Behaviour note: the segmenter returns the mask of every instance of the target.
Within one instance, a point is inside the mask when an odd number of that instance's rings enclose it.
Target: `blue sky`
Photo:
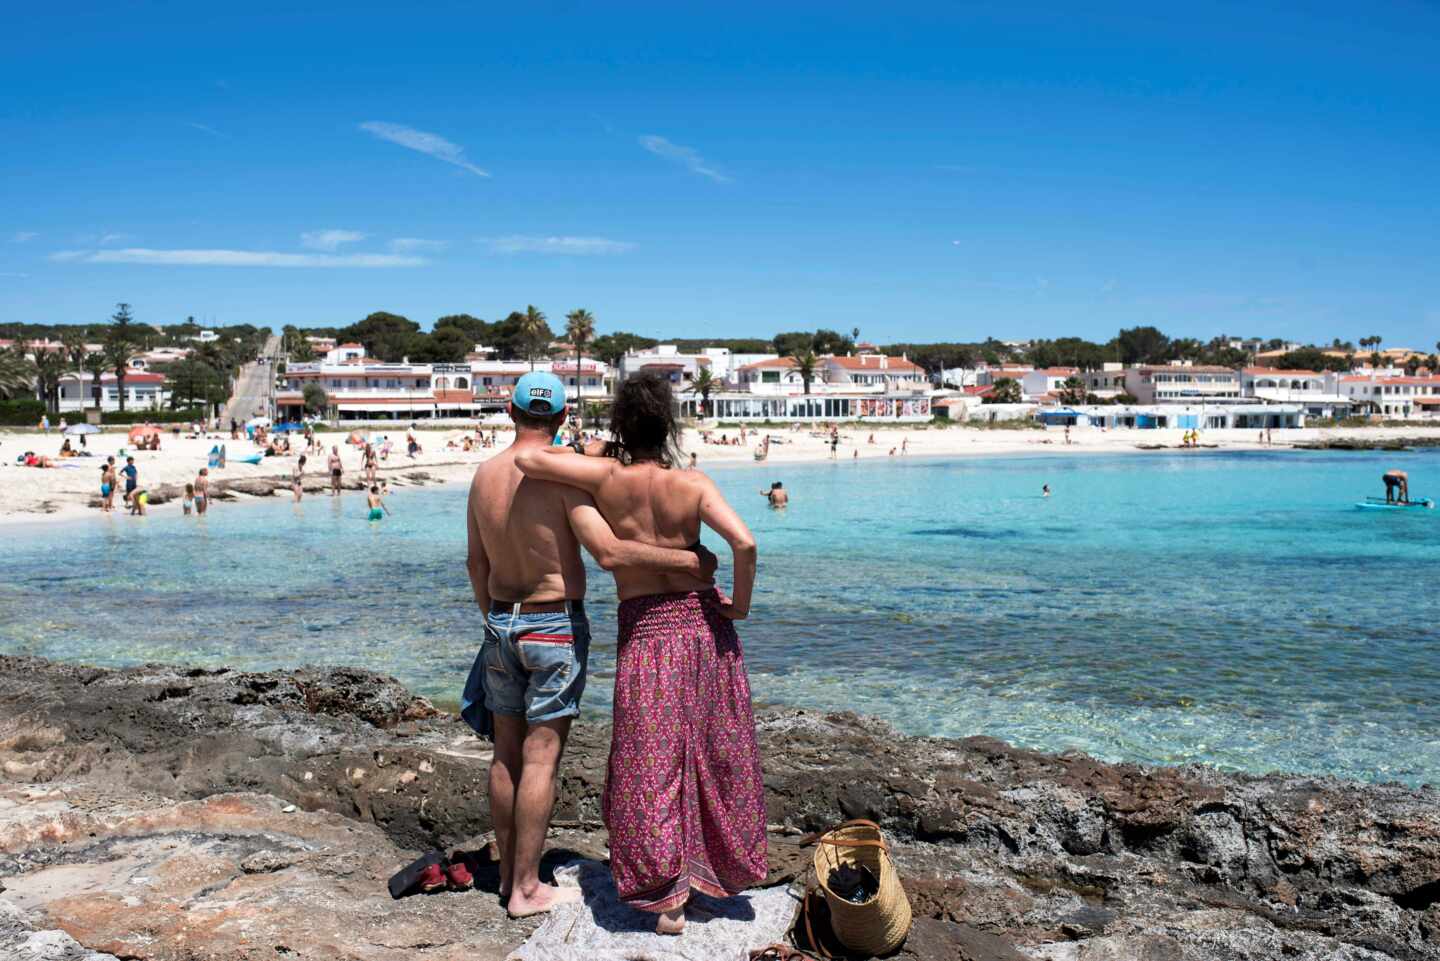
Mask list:
[[[578,305],[594,311],[601,327],[664,335],[750,336],[826,325],[882,341],[1079,336],[1106,339],[1119,327],[1151,322],[1176,335],[1250,334],[1314,340],[1380,334],[1392,345],[1432,346],[1440,333],[1440,6],[1424,3],[1074,4],[543,4],[247,4],[219,13],[202,4],[29,5],[8,10],[0,50],[0,322],[95,322],[125,299],[141,320],[342,326],[381,308],[424,322],[460,310],[490,319],[533,302],[556,320]]]

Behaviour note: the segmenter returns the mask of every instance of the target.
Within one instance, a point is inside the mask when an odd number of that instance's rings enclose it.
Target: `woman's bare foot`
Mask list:
[[[684,905],[677,907],[662,913],[657,917],[656,933],[663,935],[678,935],[683,932],[685,925]]]
[[[507,911],[511,918],[521,918],[546,913],[558,905],[581,901],[582,893],[579,888],[563,888],[541,883],[531,894],[527,895],[519,890],[513,891],[508,898]]]

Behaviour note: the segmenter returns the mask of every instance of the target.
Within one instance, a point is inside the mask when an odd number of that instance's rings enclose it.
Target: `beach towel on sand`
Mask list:
[[[554,910],[528,940],[509,955],[507,961],[748,961],[749,952],[783,940],[795,917],[800,902],[787,886],[757,889],[721,901],[697,894],[687,909],[685,931],[678,938],[655,934],[655,915],[639,911],[621,902],[607,866],[585,859],[555,870],[558,886],[579,886],[584,894],[583,903],[562,905]]]

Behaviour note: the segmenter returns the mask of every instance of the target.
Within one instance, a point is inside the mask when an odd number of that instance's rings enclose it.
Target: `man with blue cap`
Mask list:
[[[693,577],[696,591],[712,586],[716,558],[706,550],[675,550],[617,538],[588,495],[570,486],[525,478],[514,462],[517,453],[551,446],[566,417],[566,387],[549,372],[531,371],[516,382],[509,409],[516,436],[510,447],[478,468],[471,485],[467,514],[468,544],[467,567],[475,598],[484,616],[484,640],[463,692],[462,714],[478,731],[493,714],[494,752],[489,781],[491,812],[501,864],[501,895],[512,917],[534,915],[579,897],[580,891],[540,883],[538,869],[554,800],[556,773],[572,719],[577,715],[585,681],[590,633],[584,607],[585,569],[578,550],[582,544],[603,569],[646,568]]]

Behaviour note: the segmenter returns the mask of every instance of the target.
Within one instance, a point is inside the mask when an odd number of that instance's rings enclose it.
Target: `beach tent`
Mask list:
[[[63,433],[72,436],[97,434],[102,432],[102,429],[98,426],[85,423],[80,423],[67,426]]]

